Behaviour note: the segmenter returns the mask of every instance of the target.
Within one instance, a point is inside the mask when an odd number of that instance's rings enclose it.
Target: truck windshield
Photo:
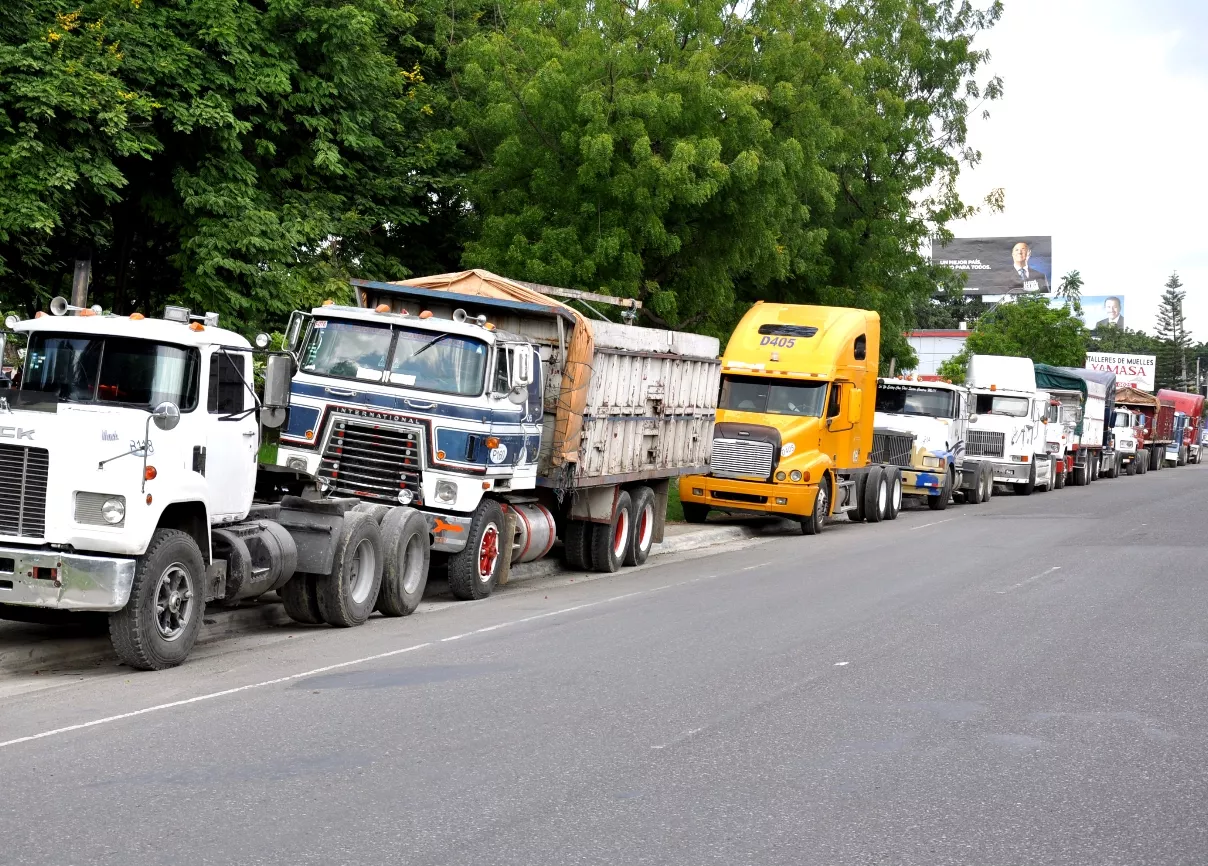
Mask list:
[[[821,417],[826,397],[826,382],[788,382],[759,377],[744,377],[724,376],[719,406],[724,409],[750,412],[807,417]]]
[[[393,384],[429,391],[466,396],[482,394],[488,351],[484,342],[470,338],[403,327],[349,321],[316,319],[300,355],[302,371],[312,374]]]
[[[1017,417],[1026,417],[1029,413],[1029,400],[1024,397],[1012,397],[989,394],[977,394],[976,399],[976,414],[993,414]]]
[[[200,355],[196,349],[131,338],[35,333],[29,339],[21,385],[21,392],[40,394],[61,403],[106,403],[150,409],[165,401],[174,402],[183,413],[193,410],[197,404]]]
[[[1113,416],[1112,427],[1118,428],[1133,427],[1133,422],[1131,414],[1127,412],[1116,410]]]
[[[955,393],[947,389],[878,384],[875,411],[889,414],[893,414],[947,418],[955,418]]]

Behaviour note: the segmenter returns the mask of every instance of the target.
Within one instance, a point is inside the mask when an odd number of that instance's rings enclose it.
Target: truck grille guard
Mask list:
[[[881,464],[895,465],[901,467],[910,467],[912,463],[912,455],[915,438],[914,434],[874,430],[873,449],[869,456],[870,462]]]
[[[45,532],[47,490],[49,467],[49,453],[47,449],[7,445],[0,445],[0,534],[11,536],[31,538],[44,538]]]
[[[329,484],[333,492],[390,504],[423,505],[422,468],[424,433],[417,428],[389,425],[336,414],[332,419],[330,430],[320,463],[319,476]]]

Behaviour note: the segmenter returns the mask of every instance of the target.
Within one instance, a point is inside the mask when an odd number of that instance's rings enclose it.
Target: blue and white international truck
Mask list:
[[[355,497],[381,519],[400,506],[420,512],[426,521],[433,559],[446,560],[450,589],[461,600],[488,596],[511,564],[535,560],[549,553],[558,538],[569,566],[606,572],[643,562],[662,535],[670,478],[708,470],[719,383],[718,341],[711,337],[588,319],[547,293],[565,291],[516,283],[481,270],[395,283],[355,281],[356,306],[327,305],[294,315],[286,334],[286,348],[297,360],[288,421],[280,435],[277,464],[315,480],[306,496]]]

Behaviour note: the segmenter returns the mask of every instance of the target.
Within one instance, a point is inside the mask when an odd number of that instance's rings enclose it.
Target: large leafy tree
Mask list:
[[[92,299],[120,311],[155,308],[169,298],[234,316],[248,326],[277,321],[294,305],[310,303],[354,273],[393,278],[406,275],[409,261],[427,262],[432,253],[414,238],[418,227],[454,199],[447,171],[456,156],[455,141],[443,128],[444,93],[429,81],[424,67],[439,63],[439,52],[416,36],[426,31],[417,11],[397,0],[86,0],[24,0],[0,17],[0,307],[37,306],[50,294],[64,291],[75,255],[90,250],[94,268]]]
[[[1082,367],[1085,361],[1088,331],[1066,306],[1051,308],[1046,298],[1022,296],[1012,302],[1001,304],[980,319],[968,338],[963,351],[940,365],[939,374],[959,383],[964,382],[969,357],[974,354],[1001,355],[1030,358],[1035,362],[1061,366]]]
[[[652,320],[724,334],[752,299],[865,306],[883,313],[882,358],[912,356],[901,335],[917,301],[955,279],[920,255],[927,238],[969,211],[954,191],[958,168],[979,158],[966,147],[966,118],[979,102],[999,96],[999,83],[978,86],[974,77],[986,57],[970,47],[976,33],[993,24],[1001,10],[997,2],[984,12],[956,0],[881,0],[874,2],[671,0],[596,3],[589,0],[518,0],[454,53],[465,143],[482,162],[469,181],[480,233],[466,248],[466,261],[532,280],[643,298]]]

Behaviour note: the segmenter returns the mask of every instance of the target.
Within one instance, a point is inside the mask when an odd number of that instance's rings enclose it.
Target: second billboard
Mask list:
[[[999,295],[1030,293],[1046,294],[1055,290],[1052,281],[1052,236],[1014,236],[991,238],[954,238],[946,243],[934,239],[932,249],[932,262],[967,275],[966,294]]]

